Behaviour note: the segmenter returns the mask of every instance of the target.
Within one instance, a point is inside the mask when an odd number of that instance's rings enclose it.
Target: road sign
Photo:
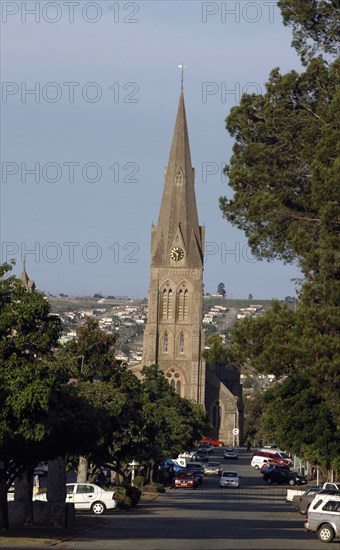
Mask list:
[[[238,428],[234,428],[233,431],[233,435],[238,435],[239,433],[239,429]]]

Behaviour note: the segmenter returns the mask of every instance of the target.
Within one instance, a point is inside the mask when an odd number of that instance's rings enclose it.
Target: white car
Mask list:
[[[240,477],[237,472],[233,471],[223,471],[220,478],[220,487],[234,487],[239,488],[240,486],[240,480],[239,482]]]
[[[116,508],[117,504],[114,491],[106,491],[97,485],[90,483],[68,483],[66,486],[66,504],[73,503],[76,510],[90,510],[97,515],[102,514],[107,510]],[[34,496],[32,500],[38,500],[47,501],[46,493]]]

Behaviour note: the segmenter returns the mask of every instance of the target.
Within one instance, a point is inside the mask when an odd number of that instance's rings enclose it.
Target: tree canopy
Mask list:
[[[292,27],[293,33],[293,40],[292,45],[297,50],[305,64],[311,57],[321,53],[339,55],[340,51],[339,47],[340,25],[340,6],[338,0],[279,0],[278,5],[281,10],[284,24]]]
[[[294,452],[302,453],[311,460],[321,461],[338,469],[340,411],[338,395],[340,387],[339,378],[340,354],[339,340],[340,318],[340,238],[340,190],[338,179],[340,164],[339,136],[340,132],[340,60],[335,57],[339,49],[339,2],[330,0],[278,0],[285,24],[293,27],[293,43],[306,66],[301,73],[294,71],[282,75],[278,67],[271,71],[264,94],[243,95],[239,106],[233,108],[226,120],[226,128],[235,139],[232,156],[225,170],[234,193],[231,198],[220,197],[220,207],[226,219],[245,232],[253,254],[259,259],[277,259],[298,264],[303,274],[293,311],[286,305],[276,303],[258,319],[247,318],[234,326],[229,351],[230,360],[241,366],[250,364],[258,373],[275,374],[276,380],[264,403],[263,428],[266,435]],[[289,421],[295,429],[288,429]]]

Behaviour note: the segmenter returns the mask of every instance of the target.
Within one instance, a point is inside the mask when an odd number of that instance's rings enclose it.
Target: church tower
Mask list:
[[[159,216],[157,225],[152,225],[151,250],[151,276],[148,299],[148,318],[144,336],[142,365],[157,364],[163,371],[169,382],[181,396],[205,405],[205,366],[201,358],[203,343],[202,321],[203,315],[203,269],[204,227],[199,226],[194,186],[194,171],[191,160],[183,90],[181,89],[177,114],[168,164],[165,173],[164,187]]]

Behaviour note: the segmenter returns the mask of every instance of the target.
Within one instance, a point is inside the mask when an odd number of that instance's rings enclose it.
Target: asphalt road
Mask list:
[[[242,477],[240,489],[219,488],[218,477],[205,477],[203,485],[196,490],[188,489],[169,490],[152,501],[140,504],[137,509],[128,513],[113,511],[97,518],[96,527],[71,540],[54,545],[55,550],[182,550],[316,550],[326,549],[324,543],[319,542],[314,533],[306,533],[303,526],[304,516],[297,513],[291,505],[285,501],[287,486],[266,486],[258,473],[250,467],[250,454],[241,454],[238,461],[225,461],[222,457],[222,449],[214,452],[212,459],[222,461],[226,469],[236,469]],[[339,542],[334,542],[330,547],[339,548]]]

